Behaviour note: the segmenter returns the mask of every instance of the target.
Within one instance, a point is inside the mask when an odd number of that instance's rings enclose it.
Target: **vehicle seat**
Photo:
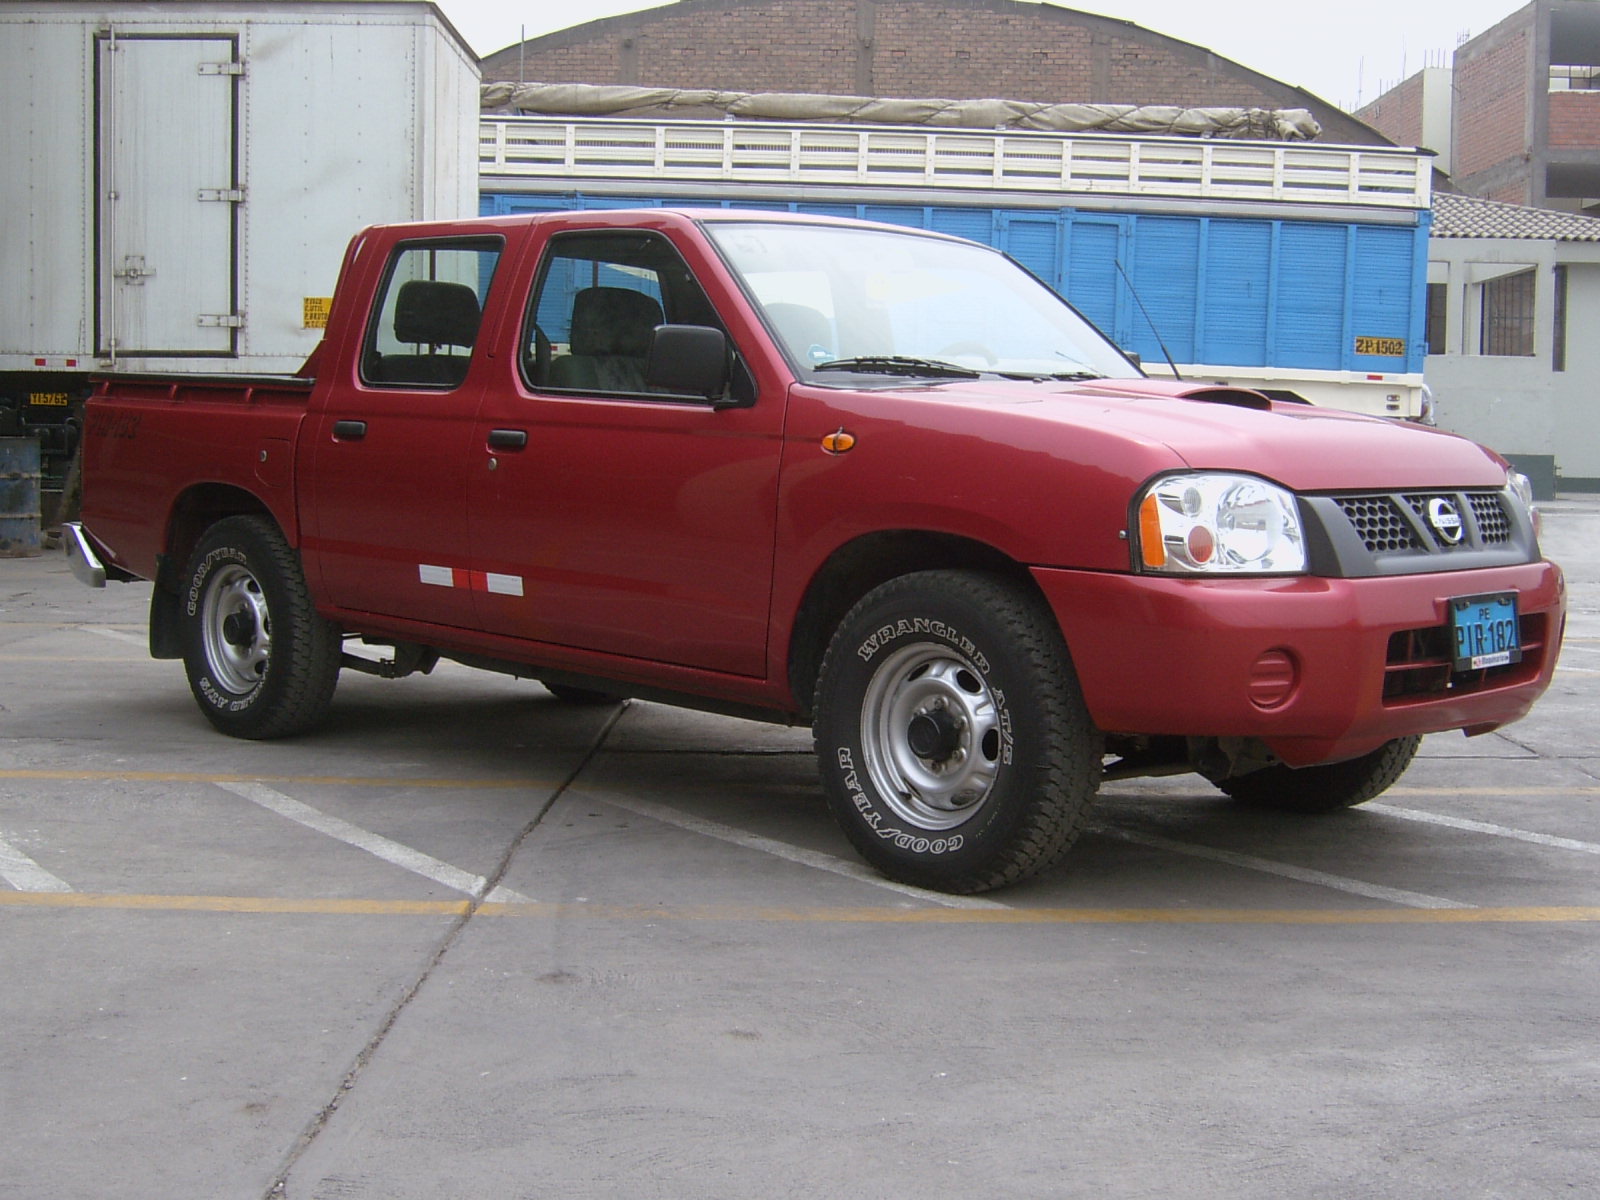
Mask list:
[[[417,346],[417,353],[380,356],[371,373],[373,382],[457,386],[465,379],[471,354],[438,353],[441,348],[462,348],[471,351],[481,322],[481,312],[476,292],[466,284],[427,280],[408,280],[401,284],[396,297],[393,332],[396,341]]]
[[[664,321],[661,305],[651,296],[630,289],[610,287],[591,287],[578,292],[574,298],[570,338],[571,354],[552,359],[550,381],[552,386],[577,390],[636,393],[645,391],[644,372],[653,330]]]

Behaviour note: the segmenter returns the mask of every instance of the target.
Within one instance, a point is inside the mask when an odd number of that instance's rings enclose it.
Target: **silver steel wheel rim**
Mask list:
[[[898,818],[926,831],[950,830],[969,821],[989,798],[1000,771],[1004,738],[997,705],[982,675],[963,657],[940,645],[920,644],[897,650],[879,665],[865,689],[861,719],[862,746],[866,769],[879,796]]]
[[[250,571],[238,565],[225,565],[216,572],[207,588],[201,616],[201,626],[206,660],[214,682],[224,690],[236,696],[246,696],[261,684],[270,657],[271,619],[265,597],[258,581]]]

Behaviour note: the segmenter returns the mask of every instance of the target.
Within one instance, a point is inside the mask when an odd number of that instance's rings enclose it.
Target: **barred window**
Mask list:
[[[1497,278],[1482,285],[1482,317],[1480,341],[1480,354],[1488,356],[1531,356],[1534,352],[1534,292],[1535,272],[1530,269]]]
[[[1558,264],[1554,269],[1555,294],[1553,328],[1552,369],[1556,372],[1564,372],[1566,368],[1568,309],[1568,270],[1566,264]]]
[[[1426,327],[1427,355],[1439,355],[1447,353],[1446,336],[1446,323],[1448,296],[1448,283],[1428,283],[1427,288],[1427,306]]]

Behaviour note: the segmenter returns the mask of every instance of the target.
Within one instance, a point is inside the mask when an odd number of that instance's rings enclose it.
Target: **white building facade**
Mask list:
[[[1600,219],[1437,192],[1429,248],[1428,353],[1423,374],[1435,400],[1438,425],[1484,443],[1516,462],[1546,498],[1555,491],[1600,491]]]

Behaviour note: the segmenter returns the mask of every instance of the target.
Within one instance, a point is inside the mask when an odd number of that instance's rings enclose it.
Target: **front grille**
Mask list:
[[[1471,493],[1468,498],[1483,543],[1487,545],[1505,544],[1511,538],[1511,525],[1500,497],[1493,493]]]
[[[1337,504],[1355,529],[1370,553],[1391,553],[1419,549],[1421,545],[1411,524],[1405,520],[1391,498],[1387,496],[1338,497]]]
[[[1506,545],[1512,539],[1512,524],[1498,492],[1427,492],[1344,496],[1334,497],[1334,501],[1370,555],[1458,553]],[[1462,536],[1458,542],[1447,541],[1428,519],[1430,502],[1444,500],[1460,515]]]

